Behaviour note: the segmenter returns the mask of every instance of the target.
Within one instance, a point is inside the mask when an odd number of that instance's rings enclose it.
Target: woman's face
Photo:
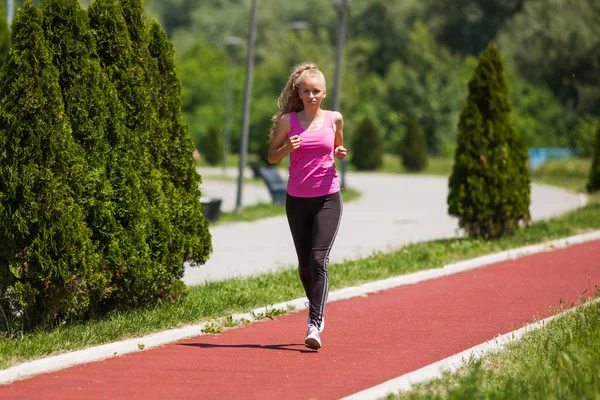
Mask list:
[[[320,108],[322,101],[326,95],[326,90],[322,81],[319,77],[306,77],[300,84],[298,90],[298,94],[304,105],[305,109],[310,108]]]

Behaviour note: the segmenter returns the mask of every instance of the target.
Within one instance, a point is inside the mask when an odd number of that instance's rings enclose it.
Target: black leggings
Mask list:
[[[312,324],[320,326],[322,319],[329,289],[328,268],[329,254],[336,236],[340,222],[343,206],[340,191],[329,195],[312,198],[305,198],[295,197],[288,194],[286,198],[286,212],[298,259],[298,268],[301,281],[310,304],[309,317]]]

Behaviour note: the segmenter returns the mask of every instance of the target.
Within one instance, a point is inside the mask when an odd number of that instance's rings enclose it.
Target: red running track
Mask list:
[[[600,240],[493,265],[437,279],[348,300],[329,303],[326,312],[327,325],[322,337],[324,347],[317,353],[302,346],[306,327],[306,311],[294,313],[271,321],[256,323],[216,335],[199,336],[180,342],[107,360],[69,368],[0,386],[0,398],[55,399],[167,399],[171,398],[218,399],[236,398],[253,399],[336,399],[363,390],[460,352],[551,314],[551,309],[571,305],[579,299],[593,295],[595,285],[600,285]]]

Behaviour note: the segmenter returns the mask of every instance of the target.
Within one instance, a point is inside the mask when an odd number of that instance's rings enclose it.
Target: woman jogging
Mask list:
[[[273,164],[280,161],[290,154],[289,176],[287,186],[286,213],[297,255],[299,275],[309,302],[308,330],[305,341],[306,346],[318,350],[322,345],[320,334],[325,326],[323,316],[329,288],[328,269],[328,259],[340,222],[343,207],[338,176],[336,171],[334,159],[343,160],[347,152],[343,145],[343,116],[338,112],[321,109],[321,104],[326,95],[326,78],[314,63],[302,63],[294,68],[278,100],[278,111],[272,119],[273,123],[269,136],[268,161]]]

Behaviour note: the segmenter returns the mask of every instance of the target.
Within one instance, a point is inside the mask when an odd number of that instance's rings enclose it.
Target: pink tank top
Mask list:
[[[326,111],[321,129],[317,130],[306,130],[302,128],[295,112],[290,113],[290,131],[288,137],[298,135],[301,139],[301,143],[298,149],[290,153],[289,176],[287,186],[287,192],[293,197],[317,197],[335,193],[340,190],[339,182],[334,160],[334,151],[335,129],[331,111]]]

